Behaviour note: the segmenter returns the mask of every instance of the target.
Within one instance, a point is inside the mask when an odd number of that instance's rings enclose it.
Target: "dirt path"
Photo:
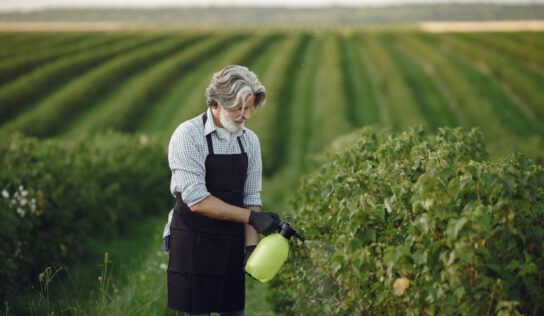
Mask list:
[[[422,22],[418,23],[418,28],[421,30],[432,33],[455,32],[504,32],[527,31],[544,31],[544,20],[528,20],[526,21],[484,21],[462,22]]]

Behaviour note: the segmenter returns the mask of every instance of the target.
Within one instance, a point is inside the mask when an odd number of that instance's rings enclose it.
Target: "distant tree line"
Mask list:
[[[57,9],[26,12],[8,12],[0,14],[0,22],[125,22],[149,24],[188,25],[335,25],[353,25],[403,23],[408,23],[422,21],[478,21],[501,20],[528,20],[544,18],[544,5],[503,5],[481,4],[438,4],[436,5],[415,5],[372,7],[335,7],[315,9],[307,8],[292,9],[273,7],[268,8],[238,7],[134,9]]]

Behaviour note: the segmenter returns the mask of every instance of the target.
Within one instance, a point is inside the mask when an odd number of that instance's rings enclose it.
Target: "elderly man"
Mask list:
[[[265,104],[265,89],[254,73],[242,66],[231,65],[214,74],[206,92],[208,108],[206,112],[179,125],[170,139],[168,158],[172,172],[171,189],[176,201],[170,225],[170,257],[167,272],[168,294],[168,306],[173,309],[183,311],[188,315],[207,315],[211,312],[217,312],[221,315],[244,315],[245,285],[244,263],[258,242],[258,234],[276,228],[279,224],[278,214],[271,212],[261,212],[261,201],[260,197],[262,169],[259,140],[255,133],[245,127],[243,123],[251,118],[251,111]]]

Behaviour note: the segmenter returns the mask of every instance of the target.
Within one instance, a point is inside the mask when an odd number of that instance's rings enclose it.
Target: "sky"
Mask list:
[[[390,5],[417,3],[424,3],[428,4],[439,3],[487,3],[510,4],[518,4],[537,3],[544,4],[544,0],[0,0],[0,11],[30,11],[51,8],[74,8],[118,7],[137,7],[148,8],[161,7],[184,6],[272,6],[295,7],[322,7],[334,5],[341,6],[367,6]]]

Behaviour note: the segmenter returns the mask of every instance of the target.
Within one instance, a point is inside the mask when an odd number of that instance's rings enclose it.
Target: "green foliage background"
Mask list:
[[[0,261],[2,268],[0,274],[1,290],[0,295],[3,300],[21,294],[32,284],[36,284],[36,276],[47,266],[60,266],[76,259],[83,260],[93,251],[88,245],[91,239],[116,237],[127,232],[135,222],[149,216],[160,214],[169,208],[169,192],[163,189],[164,184],[169,182],[170,172],[166,164],[157,163],[166,159],[164,147],[154,137],[109,133],[86,137],[84,141],[41,140],[14,135],[0,140],[0,153],[2,169],[0,176],[0,191],[5,192],[0,198]]]
[[[537,164],[544,162],[544,89],[543,32],[428,34],[411,27],[372,27],[290,28],[148,28],[103,32],[0,32],[0,191],[10,198],[0,197],[1,302],[37,286],[37,275],[45,266],[63,265],[90,258],[89,240],[124,236],[130,222],[157,215],[165,220],[172,203],[165,148],[176,125],[205,111],[204,92],[213,73],[228,64],[243,64],[256,73],[267,89],[267,104],[246,124],[260,136],[264,170],[263,208],[294,217],[313,241],[297,249],[292,264],[284,269],[272,297],[273,305],[289,309],[285,313],[318,313],[308,304],[330,300],[329,309],[320,313],[350,313],[357,302],[366,310],[387,313],[404,307],[415,313],[428,304],[430,312],[467,311],[472,304],[485,313],[507,311],[540,312],[541,273],[542,245],[534,240],[541,237],[541,168],[514,152],[522,152]],[[334,145],[324,161],[307,160],[342,135],[369,124],[390,129],[367,129]],[[139,299],[150,302],[141,313],[162,313],[164,302],[147,293],[163,293],[156,281]],[[293,207],[285,202],[303,174],[317,168],[325,175],[307,177]],[[391,292],[391,283],[400,277],[410,278],[410,289],[400,297]],[[354,264],[362,266],[355,275],[365,293],[358,293],[347,279]],[[483,134],[439,128],[460,126],[468,130],[478,126]],[[502,259],[491,256],[483,249],[507,251]],[[361,197],[374,206],[359,213]],[[335,222],[342,235],[322,225]],[[307,296],[296,297],[294,289],[306,289]],[[335,169],[326,161],[344,158]],[[154,253],[145,260],[160,265]],[[521,210],[513,218],[507,209]],[[463,300],[469,293],[475,297],[470,301]],[[129,294],[122,309],[131,303]]]

